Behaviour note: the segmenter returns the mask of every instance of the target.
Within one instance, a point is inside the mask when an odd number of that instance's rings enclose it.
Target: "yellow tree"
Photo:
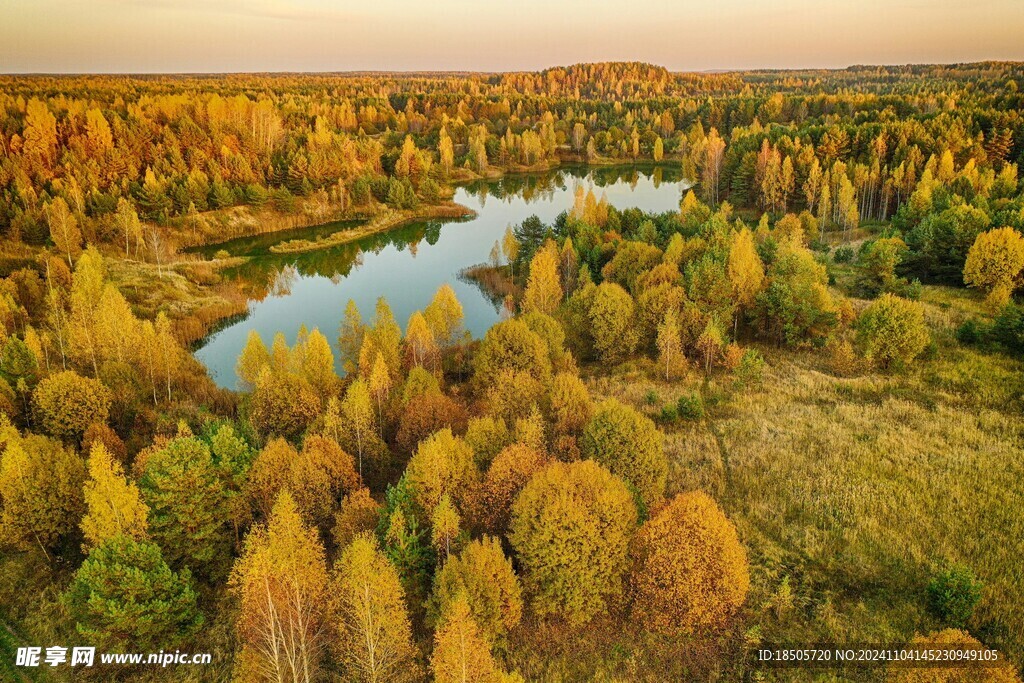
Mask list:
[[[422,313],[416,311],[411,316],[407,325],[405,345],[406,366],[411,367],[435,367],[439,351],[435,338]]]
[[[618,362],[633,352],[638,341],[638,334],[634,321],[635,304],[629,293],[618,284],[611,282],[604,282],[597,287],[588,313],[595,348],[603,361],[608,362]]]
[[[522,308],[525,313],[536,312],[551,315],[557,310],[563,295],[560,281],[558,263],[558,255],[553,243],[538,250],[531,262],[528,283],[524,294]]]
[[[605,466],[614,474],[623,478],[650,509],[655,508],[662,498],[668,473],[668,463],[663,446],[664,437],[651,420],[630,406],[611,398],[599,403],[581,435],[581,448],[584,455]]]
[[[140,328],[139,345],[136,351],[138,362],[144,370],[149,382],[154,406],[158,404],[158,389],[159,369],[158,364],[159,348],[156,330],[152,322],[148,320],[143,320]]]
[[[347,423],[347,427],[354,438],[357,448],[358,471],[361,478],[363,475],[363,458],[368,436],[373,425],[374,420],[370,394],[365,381],[357,377],[349,386],[341,406],[341,411]]]
[[[575,436],[579,434],[592,415],[593,407],[589,393],[584,383],[577,375],[567,372],[561,372],[555,376],[550,392],[550,415],[554,434],[561,436]]]
[[[431,542],[439,553],[443,552],[445,560],[450,556],[453,544],[460,532],[460,526],[461,518],[449,495],[444,494],[435,509],[431,518]]]
[[[265,517],[269,517],[273,506],[287,482],[290,475],[291,465],[299,456],[295,448],[283,438],[275,438],[268,441],[255,459],[249,471],[246,483],[246,495],[256,509]]]
[[[263,370],[270,366],[270,353],[255,329],[249,331],[246,344],[236,363],[236,373],[246,389],[254,388]]]
[[[442,126],[439,133],[438,149],[441,166],[446,177],[450,173],[454,164],[454,152],[453,145],[445,126]]]
[[[373,532],[376,528],[380,517],[381,505],[372,498],[369,489],[363,487],[345,496],[335,517],[332,535],[336,547],[343,549],[349,545],[361,532]]]
[[[114,219],[115,224],[118,230],[124,237],[125,251],[125,258],[128,258],[130,247],[134,244],[137,249],[142,240],[142,229],[138,215],[130,201],[123,197],[118,200],[117,209]]]
[[[125,477],[120,463],[112,457],[103,443],[98,440],[93,443],[87,463],[88,477],[84,485],[84,498],[87,511],[80,524],[85,540],[83,548],[87,553],[89,548],[97,546],[116,536],[125,536],[138,541],[146,538],[148,525],[148,508],[143,502],[138,487]]]
[[[414,502],[430,516],[445,494],[449,495],[458,503],[462,503],[475,484],[478,474],[474,461],[472,449],[460,438],[453,435],[450,429],[444,428],[421,442],[408,464],[405,475],[412,491]]]
[[[267,526],[256,525],[246,538],[243,554],[235,564],[229,585],[240,602],[236,628],[242,647],[235,664],[237,680],[311,683],[319,679],[326,642],[324,626],[329,579],[323,549],[316,530],[305,526],[289,493],[285,491],[277,499]]]
[[[69,268],[73,267],[73,260],[82,252],[82,236],[75,217],[62,197],[56,197],[44,208],[51,237],[57,250],[66,257]]]
[[[96,340],[102,357],[126,363],[139,342],[139,325],[123,295],[109,282],[104,288],[96,313]]]
[[[448,559],[435,578],[433,594],[429,606],[432,617],[436,618],[445,613],[459,596],[465,596],[469,604],[470,611],[481,632],[492,643],[502,640],[521,620],[523,605],[521,589],[511,562],[503,553],[500,540],[492,535],[471,541],[458,555]]]
[[[24,133],[24,152],[26,156],[40,163],[48,170],[55,160],[58,139],[57,138],[56,117],[50,112],[46,102],[33,98],[27,102]]]
[[[710,319],[707,323],[703,331],[697,341],[697,349],[701,356],[706,373],[710,373],[712,366],[718,359],[724,347],[724,340],[720,329],[714,319]]]
[[[270,353],[271,370],[276,373],[284,373],[292,370],[292,359],[293,357],[285,336],[282,332],[276,332],[273,338]]]
[[[702,186],[705,200],[712,204],[717,204],[719,199],[719,189],[721,172],[726,144],[719,135],[716,129],[712,127],[706,140],[702,162]]]
[[[358,367],[359,355],[363,345],[363,341],[366,329],[357,306],[354,301],[350,299],[345,307],[344,316],[340,328],[338,342],[342,365],[346,373],[354,373]]]
[[[680,326],[677,312],[673,309],[669,309],[658,326],[656,343],[659,353],[660,364],[664,369],[666,381],[672,379],[679,371],[683,365],[684,361],[680,331]]]
[[[630,584],[634,615],[646,629],[673,635],[698,629],[719,627],[743,605],[749,586],[749,574],[745,552],[734,527],[713,499],[701,492],[695,491],[679,495],[640,528],[631,545],[632,566]]]
[[[334,514],[345,494],[358,490],[361,484],[354,459],[332,439],[318,435],[308,435],[298,456],[291,464],[288,486],[305,520],[325,531],[329,530]]]
[[[102,257],[95,248],[90,246],[79,259],[74,271],[71,290],[71,310],[69,332],[71,355],[91,364],[94,376],[98,374],[97,308],[103,291],[105,274]]]
[[[968,253],[963,272],[964,281],[968,286],[981,288],[987,292],[987,303],[994,308],[1000,308],[1008,302],[1013,291],[1020,284],[1020,276],[1024,266],[1024,239],[1019,232],[1009,227],[1005,227],[992,230],[979,234]]]
[[[632,493],[624,482],[592,459],[569,463],[554,462],[534,475],[513,503],[509,539],[524,573],[524,585],[532,599],[533,611],[540,616],[551,614],[562,616],[572,627],[584,624],[608,609],[609,601],[621,594],[623,574],[626,570],[628,544],[637,522],[637,510]]]
[[[382,354],[391,379],[399,377],[401,366],[401,356],[400,351],[402,336],[400,327],[395,320],[392,310],[384,297],[380,297],[377,302],[373,327],[365,334],[366,341],[372,341],[373,352]],[[370,361],[375,363],[376,357],[371,355]],[[371,372],[372,366],[365,369]]]
[[[380,551],[375,537],[369,533],[361,533],[345,548],[335,567],[331,590],[331,611],[336,633],[335,648],[345,680],[365,682],[398,683],[417,680],[419,675],[409,617],[399,576],[394,566]]]
[[[338,377],[335,371],[333,353],[326,338],[318,329],[314,328],[309,334],[305,342],[302,357],[302,371],[310,385],[319,393],[321,400],[325,401],[336,392]]]
[[[162,374],[166,388],[167,401],[172,399],[172,377],[175,370],[181,367],[180,358],[181,350],[172,332],[170,320],[162,310],[157,316],[155,323],[156,340]]]
[[[395,175],[400,176],[404,176],[417,175],[421,170],[417,162],[418,158],[418,152],[414,141],[411,135],[407,135],[404,141],[402,149],[395,165]]]
[[[33,410],[39,426],[49,434],[67,441],[78,441],[90,425],[97,422],[106,423],[112,398],[110,391],[98,380],[82,376],[70,370],[56,373],[45,378],[36,387],[33,394]]]
[[[515,236],[511,226],[507,226],[502,239],[502,249],[506,259],[511,268],[513,277],[515,276],[515,269],[514,265],[519,253],[520,246]]]
[[[498,683],[503,678],[492,656],[490,644],[481,633],[472,615],[465,595],[459,595],[447,606],[434,637],[434,647],[431,659],[431,668],[436,683]]]
[[[101,154],[113,148],[113,138],[110,127],[103,115],[102,111],[97,108],[93,108],[86,111],[86,131],[89,142],[93,152]]]
[[[478,523],[491,533],[503,535],[507,529],[511,506],[516,497],[532,476],[546,465],[549,459],[545,453],[534,447],[518,442],[505,447],[495,456],[486,473],[474,501],[478,507]]]
[[[733,236],[727,264],[727,273],[732,289],[733,297],[738,308],[734,322],[734,335],[738,323],[740,310],[747,311],[752,308],[756,296],[763,286],[765,274],[763,265],[755,247],[753,235],[749,229],[745,227]]]
[[[368,383],[368,388],[376,402],[378,411],[378,427],[380,434],[383,434],[384,427],[383,412],[383,405],[387,398],[393,381],[383,354],[378,352],[371,370]]]
[[[445,283],[437,291],[433,299],[424,312],[424,317],[437,343],[444,348],[450,347],[458,338],[463,324],[464,316],[463,308],[451,286]]]
[[[0,414],[0,498],[3,502],[0,512],[0,546],[11,546],[23,550],[38,548],[44,552],[56,545],[60,537],[71,531],[81,517],[83,508],[82,486],[84,478],[84,465],[77,455],[57,442],[40,436],[20,437],[4,415]]]

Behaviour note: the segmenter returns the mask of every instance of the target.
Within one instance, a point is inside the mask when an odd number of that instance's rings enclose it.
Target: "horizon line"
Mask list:
[[[719,74],[765,72],[842,71],[859,68],[937,66],[956,67],[991,64],[1024,65],[1024,58],[1018,59],[988,59],[953,62],[858,63],[832,67],[816,66],[783,67],[761,66],[756,67],[686,70],[673,70],[658,64],[637,60],[607,60],[574,62],[570,64],[558,64],[538,69],[485,70],[478,71],[469,69],[384,69],[316,70],[301,71],[291,70],[215,71],[47,71],[8,72],[0,70],[0,77],[73,77],[106,76],[136,77],[183,76],[275,76],[295,75],[318,76],[389,75],[447,75],[486,76],[531,73],[539,73],[546,70],[584,65],[638,63],[666,69],[668,73],[676,75],[691,74]]]

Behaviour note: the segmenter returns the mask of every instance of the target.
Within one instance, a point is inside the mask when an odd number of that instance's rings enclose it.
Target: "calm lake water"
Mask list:
[[[377,297],[385,296],[402,328],[412,313],[428,305],[437,289],[446,282],[452,286],[464,308],[466,328],[477,338],[499,319],[500,308],[470,281],[460,279],[460,272],[468,266],[487,262],[494,242],[502,237],[506,228],[534,214],[547,224],[572,207],[576,183],[606,195],[609,203],[621,209],[635,207],[654,212],[677,211],[683,190],[689,187],[677,167],[630,168],[562,169],[548,173],[510,176],[494,181],[474,183],[458,187],[453,200],[477,211],[477,216],[468,220],[418,222],[345,245],[302,254],[271,254],[270,246],[296,237],[313,238],[348,228],[356,223],[337,223],[235,240],[199,250],[209,256],[222,249],[234,256],[249,256],[247,263],[224,273],[227,277],[243,279],[252,296],[246,317],[231,322],[209,336],[195,354],[220,386],[236,389],[238,380],[234,367],[251,329],[258,332],[268,347],[275,333],[283,332],[292,345],[301,326],[320,330],[336,348],[337,334],[347,300],[354,299],[366,323],[372,320]]]

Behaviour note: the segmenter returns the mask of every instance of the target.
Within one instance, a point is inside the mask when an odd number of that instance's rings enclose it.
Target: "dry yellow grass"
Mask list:
[[[1019,664],[1024,658],[1024,564],[1019,560],[1024,550],[1024,364],[1007,356],[958,346],[953,332],[965,319],[981,313],[980,303],[963,290],[926,287],[922,298],[937,347],[902,374],[870,373],[847,379],[829,373],[827,354],[761,348],[770,366],[760,386],[731,391],[726,377],[716,377],[710,394],[723,395],[703,419],[666,426],[666,450],[670,459],[669,493],[698,487],[717,498],[736,525],[751,555],[753,585],[745,624],[767,642],[906,642],[917,632],[929,632],[942,626],[927,609],[926,587],[934,569],[949,563],[966,564],[985,583],[983,598],[968,627],[984,644],[1000,648]],[[703,378],[697,373],[667,384],[641,361],[612,370],[595,370],[588,383],[595,396],[613,395],[652,414],[679,396],[701,388]]]

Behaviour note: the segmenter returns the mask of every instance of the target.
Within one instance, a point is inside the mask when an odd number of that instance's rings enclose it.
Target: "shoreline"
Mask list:
[[[293,230],[300,230],[348,220],[372,223],[383,215],[394,212],[390,210],[344,209],[339,206],[303,206],[291,212],[283,213],[270,209],[240,205],[199,214],[204,228],[197,233],[195,229],[185,224],[186,218],[175,219],[169,227],[174,231],[180,254],[193,254],[237,239]],[[629,160],[601,157],[588,161],[575,154],[565,154],[555,160],[550,160],[529,166],[490,167],[482,174],[466,168],[455,168],[442,193],[450,198],[444,203],[430,206],[444,206],[452,203],[456,188],[478,182],[495,181],[507,176],[517,176],[551,172],[563,169],[596,169],[668,166],[679,166],[680,160],[676,158],[664,158],[658,162],[647,156]],[[223,231],[215,235],[208,233],[214,224]],[[293,251],[277,253],[302,253],[316,248]],[[386,228],[400,227],[401,221]],[[365,233],[381,232],[384,227]],[[438,218],[449,218],[453,216],[443,215]]]
[[[390,231],[415,220],[464,219],[476,215],[474,210],[449,200],[439,204],[422,206],[415,210],[371,212],[337,212],[317,213],[317,218],[330,216],[338,220],[365,220],[349,229],[342,229],[316,240],[292,239],[271,246],[268,251],[277,255],[302,254],[353,242],[370,235]],[[232,256],[221,258],[202,255],[201,251],[214,248],[237,239],[293,230],[305,230],[335,222],[329,219],[325,222],[315,219],[307,225],[300,224],[299,219],[313,217],[309,212],[298,211],[291,214],[279,214],[270,223],[271,229],[237,230],[240,223],[252,226],[267,226],[264,215],[253,213],[235,223],[236,231],[228,239],[200,243],[187,247],[180,255],[188,255],[199,260],[186,258],[173,265],[183,266],[203,264],[218,274],[223,268],[249,260],[250,256]],[[223,305],[219,301],[214,305],[202,306],[182,318],[193,318],[183,340],[194,350],[202,347],[210,336],[219,330],[226,320],[245,314],[238,303],[249,298],[238,287],[238,283],[221,281],[220,286],[231,292],[234,305]],[[458,177],[447,187],[454,188],[482,181],[494,181],[504,177],[576,168],[593,169],[646,167],[679,164],[678,160],[655,162],[651,159],[639,159],[626,163],[615,160],[598,159],[591,163],[581,162],[575,159],[560,159],[559,163],[542,168],[489,168],[493,174],[481,175],[461,168],[475,177]],[[247,207],[233,207],[227,211],[236,216]]]
[[[450,219],[463,219],[476,216],[476,211],[457,203],[449,201],[441,204],[424,206],[417,209],[403,210],[389,210],[375,216],[364,223],[347,230],[343,229],[315,240],[297,239],[289,240],[269,247],[270,253],[279,254],[306,253],[349,243],[370,235],[391,230],[407,223],[423,220]]]

